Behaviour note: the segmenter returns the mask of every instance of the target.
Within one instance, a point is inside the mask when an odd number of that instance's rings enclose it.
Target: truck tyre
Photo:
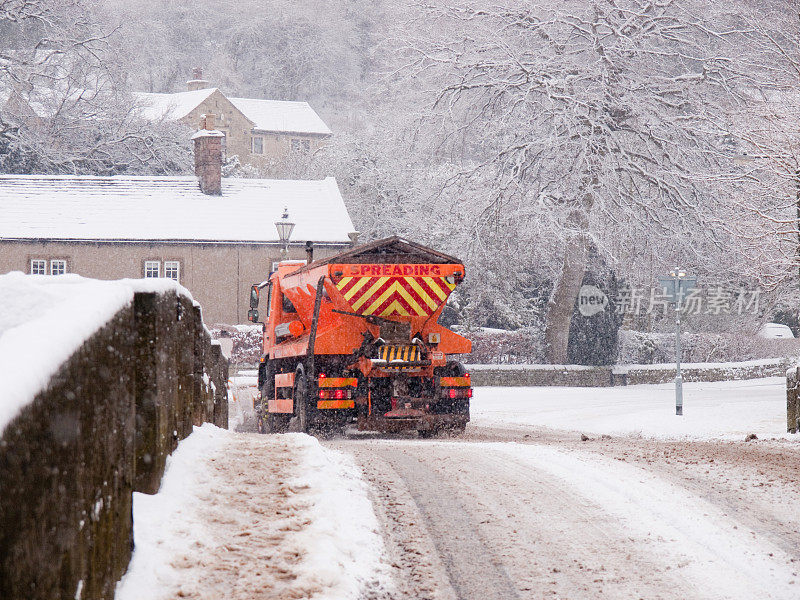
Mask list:
[[[267,362],[260,365],[259,372],[260,392],[261,396],[260,400],[256,405],[256,417],[258,432],[262,434],[268,433],[274,431],[271,426],[271,416],[268,412],[267,407],[267,402],[274,394],[274,371],[268,360]]]
[[[299,367],[295,375],[293,394],[294,399],[295,415],[297,419],[298,430],[303,433],[309,433],[310,423],[308,404],[308,382],[303,368]]]
[[[462,435],[465,431],[466,423],[469,419],[470,401],[468,398],[453,403],[453,414],[466,416],[466,421],[462,422],[451,422],[441,428],[450,435]],[[457,361],[449,360],[440,372],[440,376],[453,377],[462,377],[466,375],[467,371],[463,364]]]
[[[289,421],[292,415],[269,413],[267,416],[267,428],[270,433],[285,433],[288,429]]]
[[[255,411],[256,413],[256,419],[257,429],[258,433],[263,434],[267,434],[267,426],[265,422],[264,413],[261,402],[257,402]]]

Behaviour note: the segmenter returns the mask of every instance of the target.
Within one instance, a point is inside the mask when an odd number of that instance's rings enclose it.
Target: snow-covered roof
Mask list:
[[[142,117],[149,120],[157,121],[162,119],[169,120],[175,120],[182,119],[218,89],[216,88],[208,88],[199,90],[174,93],[148,93],[140,92],[134,93]]]
[[[201,193],[196,177],[174,177],[1,175],[0,180],[0,239],[144,241],[155,240],[217,242],[279,242],[274,222],[281,219],[284,207],[288,208],[290,222],[297,223],[290,240],[297,242],[313,241],[317,242],[350,243],[348,235],[354,228],[335,179],[311,180],[222,179],[222,196],[212,196]]]
[[[290,132],[325,135],[331,135],[331,131],[309,104],[305,102],[282,101],[242,98],[228,98],[246,117],[255,123],[254,129],[267,132]]]
[[[331,131],[307,102],[282,101],[242,98],[226,98],[253,124],[255,130],[267,132],[287,132],[322,135],[331,135]],[[178,120],[185,117],[218,89],[206,88],[201,90],[173,93],[147,93],[139,92],[134,94],[143,118],[156,121],[163,119],[170,120]]]

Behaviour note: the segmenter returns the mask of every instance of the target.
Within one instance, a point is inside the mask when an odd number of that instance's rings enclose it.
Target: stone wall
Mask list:
[[[788,366],[794,363],[796,359],[784,358],[780,359],[754,360],[736,363],[689,363],[682,366],[682,377],[685,382],[713,382],[735,380],[743,380],[767,377],[783,376]],[[628,367],[614,367],[615,379],[623,379],[625,385],[667,383],[674,381],[676,373],[674,365],[635,365]]]
[[[787,390],[787,432],[792,433],[796,433],[800,432],[800,396],[798,388],[798,383],[800,380],[800,366],[796,366],[786,370]]]
[[[604,367],[587,367],[572,365],[466,365],[474,386],[491,386],[512,387],[535,386],[566,386],[589,387],[603,387],[612,385],[610,368]]]
[[[474,386],[556,386],[599,387],[626,385],[667,383],[675,380],[675,366],[668,365],[633,365],[610,367],[585,367],[574,365],[467,365]],[[795,363],[794,359],[785,358],[734,363],[690,363],[682,367],[684,382],[703,381],[709,382],[733,380],[741,380],[784,375],[788,366]]]
[[[43,391],[5,428],[0,439],[0,598],[33,600],[71,598],[92,599],[113,598],[116,581],[125,573],[132,549],[132,491],[156,492],[166,458],[180,439],[191,433],[192,425],[208,421],[227,427],[227,361],[210,341],[200,319],[200,312],[190,301],[171,292],[164,294],[135,294],[133,305],[125,308],[83,344],[61,367]]]

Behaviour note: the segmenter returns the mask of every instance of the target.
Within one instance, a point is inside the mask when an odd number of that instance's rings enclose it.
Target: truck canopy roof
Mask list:
[[[396,236],[386,238],[358,246],[326,258],[311,263],[289,274],[290,276],[304,272],[324,264],[374,264],[378,263],[431,264],[461,264],[461,261],[454,257],[437,251],[417,243]]]

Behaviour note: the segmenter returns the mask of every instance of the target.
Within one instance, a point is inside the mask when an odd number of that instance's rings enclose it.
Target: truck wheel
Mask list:
[[[467,372],[463,364],[457,361],[448,361],[445,370],[446,376],[459,377],[465,376]],[[470,410],[470,398],[465,399],[455,402],[453,406],[456,413],[466,415],[468,421],[469,420]],[[466,426],[466,424],[452,428],[454,432],[463,433]]]
[[[288,429],[289,420],[291,415],[269,413],[267,416],[267,427],[271,433],[285,433]]]
[[[450,430],[452,435],[457,436],[463,435],[465,431],[466,427],[466,423],[459,423],[457,424],[452,426]]]
[[[308,433],[310,424],[308,405],[308,384],[304,369],[300,368],[296,371],[293,394],[295,410],[295,414],[297,418],[299,431],[304,433]]]
[[[271,416],[268,412],[267,407],[267,402],[274,394],[274,372],[268,360],[259,371],[259,379],[261,383],[260,391],[261,395],[261,399],[257,404],[256,415],[258,432],[263,434],[275,431],[271,426]]]
[[[256,420],[258,433],[263,434],[267,434],[267,426],[265,422],[264,413],[260,402],[256,407]]]

